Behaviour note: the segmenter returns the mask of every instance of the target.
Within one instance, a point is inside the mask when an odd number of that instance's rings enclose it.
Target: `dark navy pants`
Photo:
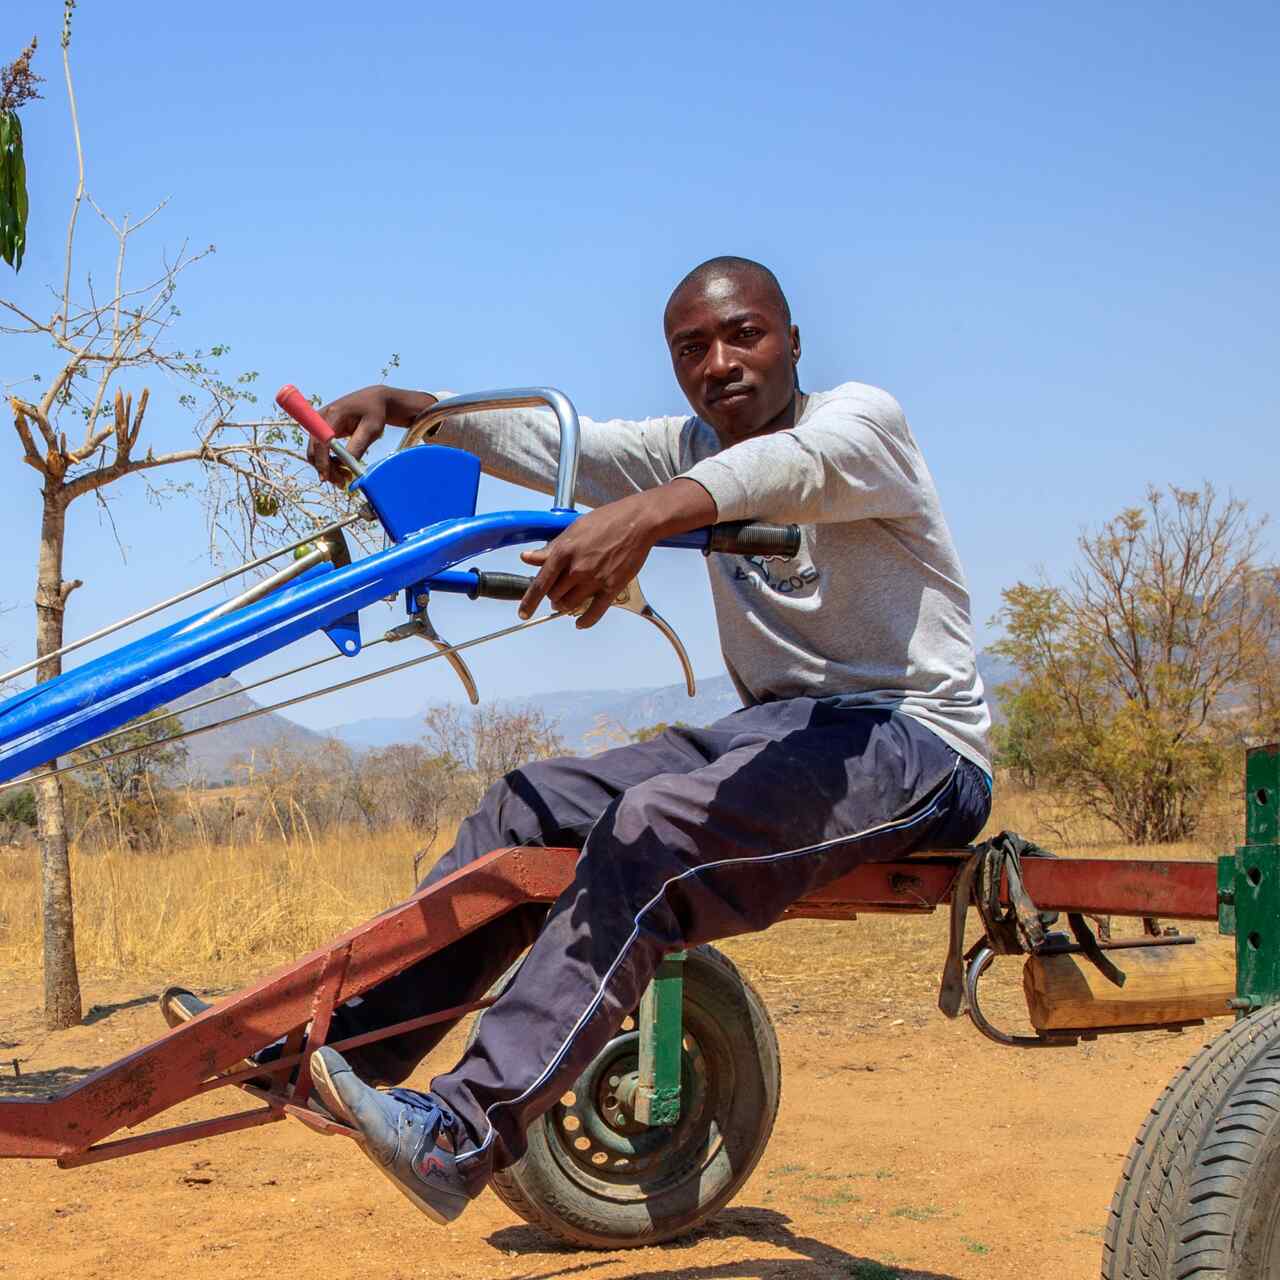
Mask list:
[[[470,1137],[465,1158],[477,1185],[524,1154],[524,1128],[565,1093],[634,1007],[665,952],[767,927],[794,901],[867,860],[891,860],[915,849],[966,845],[986,823],[990,795],[983,773],[921,724],[899,713],[850,709],[830,700],[796,698],[746,708],[708,727],[671,729],[656,738],[582,759],[566,758],[530,764],[494,786],[427,879],[429,884],[493,849],[517,844],[580,847],[573,883],[551,907],[522,907],[374,989],[341,1015],[342,1034],[352,1034],[479,998],[527,945],[533,947],[502,997],[481,1016],[476,1041],[452,1071],[433,1080],[432,1092],[457,1113]],[[447,1031],[439,1026],[370,1046],[352,1055],[353,1067],[368,1079],[387,1084],[402,1080]]]

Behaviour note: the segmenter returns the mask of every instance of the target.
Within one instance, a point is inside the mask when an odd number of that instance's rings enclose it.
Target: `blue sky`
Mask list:
[[[137,213],[170,199],[138,248],[138,272],[185,240],[219,248],[184,279],[182,343],[229,342],[233,367],[260,370],[265,389],[290,380],[327,398],[372,380],[393,351],[406,384],[463,389],[545,382],[565,389],[586,414],[641,416],[682,410],[658,323],[668,289],[691,264],[723,251],[769,262],[787,287],[804,342],[803,383],[813,390],[854,378],[886,386],[902,401],[933,469],[968,572],[981,640],[1006,584],[1070,565],[1076,533],[1142,496],[1147,483],[1215,484],[1269,513],[1279,383],[1276,144],[1280,123],[1273,57],[1280,26],[1275,5],[1079,4],[1069,6],[824,4],[700,6],[326,4],[113,5],[81,0],[72,48],[91,190],[106,210]],[[73,597],[68,633],[76,634],[207,573],[198,503],[152,508],[140,488],[120,492],[114,513],[128,562],[89,503],[72,520],[67,571],[89,583]],[[0,57],[9,58],[36,32],[47,98],[24,111],[32,205],[28,259],[17,280],[0,265],[0,292],[47,310],[45,287],[58,278],[73,168],[57,44],[61,5],[10,0],[0,15]],[[474,654],[483,694],[672,682],[675,665],[647,629],[621,617],[584,636],[550,627]],[[0,522],[6,556],[0,578],[0,644],[14,660],[29,655],[36,476],[12,458]],[[721,670],[699,558],[666,552],[650,563],[645,589],[684,633],[700,673]],[[310,725],[405,710],[454,693],[446,672],[430,668],[300,712]],[[506,620],[501,607],[453,601],[439,605],[440,629],[461,638]],[[47,364],[44,354],[0,338],[0,382],[12,383]],[[176,444],[188,429],[157,387],[156,440]],[[102,242],[89,236],[81,265],[103,275]],[[524,505],[509,488],[488,485],[485,505]]]

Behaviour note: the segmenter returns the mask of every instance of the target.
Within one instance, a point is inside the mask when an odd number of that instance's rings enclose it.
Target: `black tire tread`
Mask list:
[[[1111,1203],[1103,1245],[1102,1280],[1208,1280],[1225,1275],[1243,1185],[1262,1139],[1280,1108],[1280,1007],[1271,1007],[1242,1020],[1208,1045],[1174,1077],[1145,1119],[1131,1149]]]

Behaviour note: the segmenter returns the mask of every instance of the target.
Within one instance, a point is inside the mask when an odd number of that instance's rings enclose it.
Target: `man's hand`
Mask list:
[[[547,547],[522,553],[522,560],[541,569],[519,604],[519,617],[528,619],[545,596],[561,612],[574,612],[586,605],[576,624],[578,628],[589,628],[601,619],[614,600],[638,574],[653,547],[662,539],[716,522],[716,503],[701,485],[690,479],[678,478],[667,485],[615,501],[579,517]]]
[[[322,407],[319,412],[333,429],[336,436],[349,440],[348,449],[359,458],[381,435],[386,425],[406,427],[436,402],[435,398],[425,393],[379,385],[373,385],[345,395]],[[308,459],[322,479],[339,483],[344,469],[330,454],[327,445],[311,438],[307,453]]]

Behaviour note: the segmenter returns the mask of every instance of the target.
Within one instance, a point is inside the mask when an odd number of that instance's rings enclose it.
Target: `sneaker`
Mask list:
[[[169,1027],[174,1028],[192,1020],[197,1016],[212,1007],[211,1003],[202,1000],[189,990],[178,986],[170,986],[164,990],[159,999],[160,1011]]]
[[[336,1117],[358,1131],[357,1144],[404,1196],[436,1223],[444,1225],[456,1220],[473,1197],[456,1164],[456,1142],[461,1129],[454,1114],[428,1094],[400,1088],[383,1092],[364,1083],[339,1053],[324,1045],[311,1058],[312,1079],[321,1099]]]
[[[189,990],[178,986],[172,986],[165,989],[160,998],[160,1010],[167,1024],[172,1028],[182,1025],[213,1007],[211,1003],[201,999]],[[245,1058],[230,1069],[234,1071],[264,1066],[279,1058],[282,1054],[285,1041],[281,1039],[267,1046],[253,1055]],[[276,1090],[281,1082],[270,1076],[263,1076],[244,1081],[261,1089]]]

